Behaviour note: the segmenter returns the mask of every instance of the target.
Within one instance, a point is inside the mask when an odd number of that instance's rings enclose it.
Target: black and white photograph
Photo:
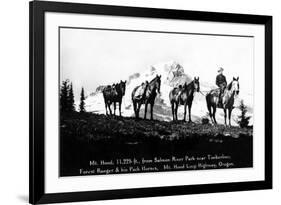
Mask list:
[[[247,12],[232,13],[227,10],[193,10],[189,7],[167,8],[150,5],[144,7],[60,2],[32,1],[29,5],[29,102],[29,202],[33,204],[152,197],[181,195],[271,189],[273,184],[272,175],[272,96],[272,16]],[[11,81],[19,86],[17,81]],[[10,115],[14,120],[16,115]],[[221,201],[221,197],[214,197]]]
[[[250,35],[242,35],[172,32],[153,30],[128,30],[103,28],[65,27],[61,26],[58,31],[59,39],[59,153],[59,177],[74,176],[116,174],[130,174],[146,172],[158,172],[219,169],[233,169],[253,167],[253,141],[256,137],[253,133],[253,123],[255,115],[254,104],[254,37]]]

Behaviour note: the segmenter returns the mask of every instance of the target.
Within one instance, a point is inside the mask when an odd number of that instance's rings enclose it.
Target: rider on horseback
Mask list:
[[[222,105],[222,97],[223,97],[222,95],[227,85],[226,77],[223,74],[224,69],[221,66],[218,71],[219,74],[216,77],[216,84],[219,88],[219,104]]]

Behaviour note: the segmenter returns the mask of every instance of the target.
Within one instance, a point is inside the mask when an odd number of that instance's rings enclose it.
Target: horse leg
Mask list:
[[[137,115],[139,119],[139,114],[141,106],[141,103],[139,103],[137,109]]]
[[[214,124],[213,116],[211,108],[210,107],[209,116],[210,118],[212,123]]]
[[[136,117],[138,120],[139,116],[139,112],[138,108],[139,106],[137,102],[136,104]]]
[[[114,104],[114,115],[116,115],[116,102],[112,103]]]
[[[231,117],[232,109],[230,108],[228,109],[228,113],[229,117],[228,115],[229,119],[229,125],[231,128]]]
[[[133,106],[136,119],[137,117],[137,104],[134,100],[133,102]]]
[[[173,121],[175,120],[174,115],[174,102],[171,102],[172,113]]]
[[[146,101],[145,105],[144,118],[145,120],[146,118],[146,116],[148,103]]]
[[[214,115],[212,111],[212,108],[214,108],[214,106],[212,106],[211,102],[211,98],[210,94],[207,94],[206,97],[207,108],[209,112],[209,116],[212,123],[215,124],[214,120],[213,119],[213,115]]]
[[[209,112],[209,115],[212,123],[215,124],[214,119],[213,121],[213,116],[211,112]]]
[[[214,106],[213,109],[213,115],[214,123],[217,124],[216,117],[215,118],[216,112],[216,106]]]
[[[176,103],[175,106],[175,116],[176,122],[178,119],[177,115],[178,111],[178,103]]]
[[[107,106],[107,102],[105,100],[105,105],[106,115],[108,115]]]
[[[225,122],[225,126],[227,126],[227,111],[228,110],[224,109],[224,116]]]
[[[108,103],[107,106],[109,110],[110,115],[112,115],[111,107],[111,103]]]
[[[189,117],[189,123],[191,123],[192,122],[191,117],[191,110],[192,104],[190,104],[188,105]]]
[[[185,102],[184,107],[184,116],[183,120],[185,123],[186,119],[186,112],[187,104]]]
[[[119,103],[119,115],[121,118],[121,111],[122,99]]]
[[[209,112],[209,116],[213,124],[215,122],[213,120],[211,107],[207,102],[207,107]]]
[[[152,103],[150,104],[151,108],[150,110],[151,112],[151,120],[153,120],[153,111],[154,103]]]

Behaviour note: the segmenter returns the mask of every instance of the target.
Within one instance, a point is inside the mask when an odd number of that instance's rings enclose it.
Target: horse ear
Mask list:
[[[239,75],[237,78],[237,82],[239,79]]]
[[[159,75],[159,78],[161,78],[161,75]]]
[[[127,80],[125,80],[125,85],[127,82]]]
[[[234,76],[233,79],[234,80],[236,80]]]

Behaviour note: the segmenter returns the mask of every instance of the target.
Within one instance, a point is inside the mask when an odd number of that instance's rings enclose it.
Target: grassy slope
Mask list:
[[[205,135],[211,137],[215,137],[220,135],[229,136],[236,138],[242,135],[252,135],[252,129],[242,129],[238,127],[228,127],[221,125],[214,126],[209,124],[205,125],[185,122],[181,121],[175,122],[155,121],[147,120],[139,120],[129,117],[108,116],[95,114],[86,113],[84,114],[75,113],[68,115],[64,115],[61,120],[61,128],[63,132],[67,132],[71,135],[75,134],[75,137],[84,140],[98,140],[108,138],[113,138],[120,137],[138,140],[145,137],[156,137],[168,139],[186,138],[191,137],[194,135]]]
[[[125,117],[115,117],[86,113],[82,114],[78,113],[71,113],[73,114],[62,115],[60,129],[61,139],[61,160],[62,164],[61,175],[75,175],[78,168],[88,166],[89,160],[98,159],[127,158],[125,157],[148,157],[146,158],[160,157],[192,155],[197,156],[209,154],[226,154],[231,155],[236,167],[241,167],[252,166],[252,128],[248,129],[242,129],[238,127],[226,127],[222,125],[217,126],[197,124],[182,122],[170,122],[143,120],[137,120],[133,118]]]

